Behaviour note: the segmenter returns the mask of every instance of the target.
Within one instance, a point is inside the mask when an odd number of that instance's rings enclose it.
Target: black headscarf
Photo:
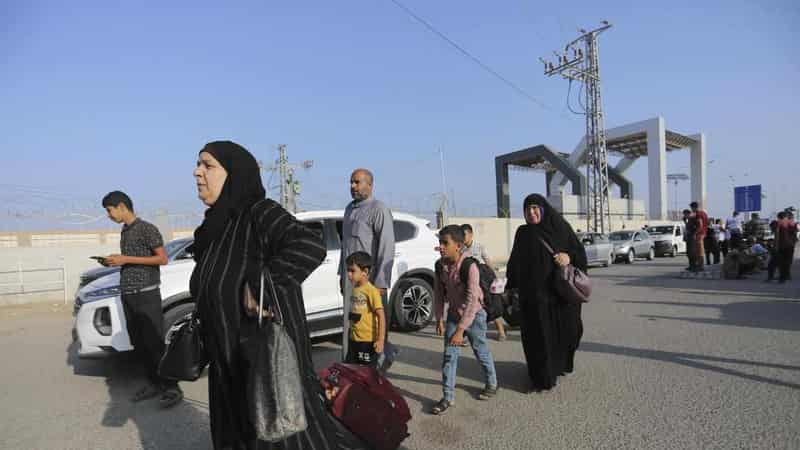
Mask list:
[[[565,252],[569,253],[573,238],[577,239],[572,228],[559,212],[555,210],[543,196],[539,194],[531,194],[525,198],[522,211],[526,212],[530,205],[536,205],[541,208],[542,216],[540,224],[529,224],[530,231],[534,236],[543,238],[557,252]]]
[[[207,144],[199,153],[206,152],[210,154],[220,163],[227,173],[227,177],[219,197],[215,203],[206,211],[204,221],[194,232],[194,259],[199,262],[205,251],[223,232],[229,220],[265,197],[266,193],[261,180],[259,164],[251,153],[241,146],[231,141],[215,141]]]
[[[541,242],[543,238],[552,248],[556,252],[563,252],[569,254],[571,263],[582,270],[586,270],[587,263],[585,249],[578,239],[569,223],[549,203],[542,195],[533,194],[526,197],[523,203],[523,213],[525,213],[530,205],[538,205],[541,209],[542,218],[539,224],[526,224],[519,227],[516,234],[512,251],[508,262],[509,272],[509,287],[520,288],[538,289],[545,285],[555,267],[552,255]]]

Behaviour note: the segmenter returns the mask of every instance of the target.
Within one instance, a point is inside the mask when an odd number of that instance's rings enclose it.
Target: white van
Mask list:
[[[686,242],[684,241],[685,225],[681,222],[675,222],[667,224],[648,226],[647,230],[655,244],[655,254],[658,256],[669,256],[674,257],[679,253],[686,253]]]

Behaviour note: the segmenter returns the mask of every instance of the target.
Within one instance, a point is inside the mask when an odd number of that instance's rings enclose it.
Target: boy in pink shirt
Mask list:
[[[460,267],[466,255],[460,252],[464,245],[464,231],[457,225],[450,225],[440,230],[439,237],[441,258],[437,265],[441,265],[441,270],[437,270],[434,291],[434,310],[437,323],[436,334],[444,337],[444,347],[442,369],[443,398],[433,407],[432,413],[436,415],[444,413],[454,402],[456,375],[461,343],[468,337],[474,353],[485,373],[486,383],[478,398],[482,400],[488,400],[496,395],[498,385],[494,362],[486,340],[487,316],[483,306],[483,293],[479,284],[479,272],[476,264],[471,265],[466,286],[460,279]]]

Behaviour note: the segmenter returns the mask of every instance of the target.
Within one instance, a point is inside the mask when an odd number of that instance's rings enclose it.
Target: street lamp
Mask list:
[[[677,214],[678,208],[678,193],[677,193],[679,181],[685,181],[691,179],[688,175],[684,173],[673,173],[667,175],[667,180],[674,182],[675,187],[674,200],[674,208],[675,214]]]

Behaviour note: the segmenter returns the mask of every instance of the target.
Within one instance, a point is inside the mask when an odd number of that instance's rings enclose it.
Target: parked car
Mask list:
[[[119,272],[120,268],[118,267],[111,267],[101,266],[84,271],[81,275],[78,290],[97,279],[116,272]],[[184,238],[171,241],[165,244],[165,251],[170,262],[174,260],[179,255],[192,243],[192,238]]]
[[[433,317],[433,297],[434,265],[439,255],[434,249],[438,242],[427,221],[408,214],[394,213],[394,227],[396,244],[392,283],[389,289],[389,307],[393,308],[393,325],[401,330],[412,331],[426,327]],[[328,248],[327,257],[302,285],[309,328],[311,337],[333,336],[343,332],[343,300],[338,285],[338,269],[341,250],[342,211],[298,212],[297,218],[319,233]],[[111,353],[131,350],[120,297],[119,272],[115,271],[82,286],[75,299],[73,336],[79,343],[78,355],[82,357],[102,356]],[[165,330],[167,334],[174,323],[193,312],[195,305],[189,291],[189,279],[195,264],[188,249],[193,239],[183,239],[177,252],[168,265],[161,267],[161,292],[163,303]]]
[[[647,232],[642,229],[637,231],[618,231],[610,233],[609,237],[614,247],[614,252],[615,260],[621,260],[628,264],[634,263],[636,257],[644,257],[651,261],[655,257],[654,244],[651,238]]]
[[[589,265],[598,264],[607,267],[614,262],[614,248],[607,235],[599,233],[592,233],[582,232],[577,234],[578,238],[583,244],[585,248],[587,259]]]
[[[684,240],[684,224],[679,222],[672,224],[651,226],[646,229],[648,233],[654,241],[654,247],[656,256],[669,256],[674,257],[679,253],[686,253],[686,243]]]

